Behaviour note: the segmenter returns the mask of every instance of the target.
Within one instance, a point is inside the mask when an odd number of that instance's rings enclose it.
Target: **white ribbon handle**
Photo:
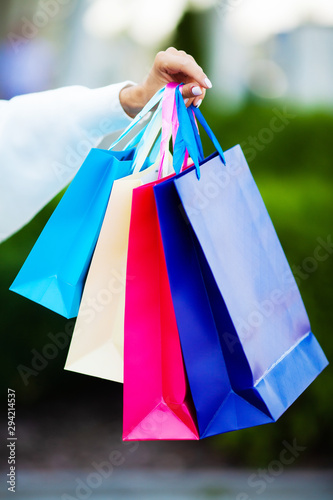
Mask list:
[[[160,101],[159,105],[153,117],[147,126],[136,151],[133,160],[133,173],[136,173],[140,171],[162,127],[162,102]]]
[[[138,124],[140,120],[150,112],[152,108],[153,108],[161,101],[164,91],[165,87],[164,87],[158,91],[135,117],[132,121],[122,133],[111,145],[109,150],[115,149],[114,148],[123,138],[127,136],[132,129]]]

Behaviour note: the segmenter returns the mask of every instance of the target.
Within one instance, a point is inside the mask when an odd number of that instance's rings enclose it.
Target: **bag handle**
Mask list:
[[[160,162],[158,180],[162,177],[163,166],[165,168],[164,162],[169,145],[171,135],[173,143],[173,147],[174,149],[179,126],[176,103],[176,97],[175,92],[179,84],[175,82],[169,82],[166,86],[162,101],[162,136],[160,148]],[[183,169],[187,166],[188,152],[186,148],[183,164]]]
[[[196,140],[196,144],[198,151],[199,160],[202,161],[204,160],[204,154],[199,131],[198,125],[196,121],[193,109],[187,109],[187,110],[192,128],[195,140]]]
[[[190,111],[193,111],[195,116],[206,132],[208,136],[211,140],[219,155],[224,165],[226,164],[226,162],[223,150],[216,137],[211,129],[208,124],[200,110],[200,109],[193,106],[190,107],[194,108]],[[200,137],[198,133],[197,131],[200,143],[201,145]]]
[[[175,92],[176,92],[176,102],[178,115],[179,125],[175,146],[173,159],[174,163],[174,168],[176,172],[180,171],[186,148],[187,149],[195,165],[198,179],[200,178],[200,167],[199,163],[204,160],[201,141],[198,129],[194,119],[194,115],[203,127],[209,137],[213,143],[223,163],[226,164],[223,150],[199,109],[192,105],[187,109],[178,86]]]
[[[128,150],[135,147],[141,140],[144,133],[147,127],[148,123],[135,135],[132,138],[129,142],[127,142],[123,149],[124,150]]]
[[[133,161],[132,172],[136,173],[140,171],[160,131],[162,126],[162,101],[160,101],[159,105],[152,118],[145,129],[134,155]],[[156,158],[158,154],[158,149],[154,146],[150,155],[156,153]],[[160,136],[158,140],[159,142]]]
[[[160,159],[158,175],[158,179],[162,178],[163,167],[169,145],[170,137],[170,128],[173,139],[173,142],[175,142],[177,131],[179,126],[175,103],[175,90],[177,86],[177,83],[167,83],[164,94],[162,100],[162,133],[160,147]]]
[[[109,148],[111,150],[125,137],[129,134],[129,133],[142,119],[144,117],[161,101],[165,88],[164,86],[157,92],[143,108],[135,117],[118,138],[113,142]],[[136,135],[140,135],[141,130],[140,132]]]
[[[199,164],[199,154],[198,149],[187,110],[186,106],[178,89],[177,88],[175,93],[176,99],[176,104],[179,123],[179,126],[174,147],[173,156],[173,163],[176,174],[180,173],[182,164],[187,150],[197,169],[200,173]]]
[[[158,179],[162,178],[168,169],[167,154],[166,154],[169,148],[170,134],[170,128],[174,143],[177,134],[178,122],[177,112],[175,102],[175,90],[178,84],[176,83],[168,83],[165,88],[162,99],[159,104],[154,116],[148,125],[141,139],[140,144],[135,154],[133,172],[138,172],[143,164],[150,149],[160,129],[162,129],[161,135],[153,149],[157,146],[159,140],[160,158],[158,173]]]

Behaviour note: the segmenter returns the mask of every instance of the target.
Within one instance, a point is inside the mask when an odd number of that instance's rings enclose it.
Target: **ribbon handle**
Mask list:
[[[125,137],[129,134],[132,130],[142,119],[144,117],[161,101],[165,88],[164,86],[157,92],[143,108],[135,117],[127,127],[122,133],[111,145],[109,149],[111,150]],[[139,132],[138,136],[141,133]]]
[[[176,90],[176,101],[179,123],[179,127],[176,140],[173,159],[174,161],[174,168],[177,173],[180,172],[181,166],[186,150],[187,149],[195,165],[198,179],[200,178],[200,162],[202,162],[204,158],[201,140],[195,120],[196,117],[213,143],[223,163],[225,164],[225,159],[223,151],[215,136],[198,108],[195,108],[192,104],[188,109],[186,107],[178,87]]]

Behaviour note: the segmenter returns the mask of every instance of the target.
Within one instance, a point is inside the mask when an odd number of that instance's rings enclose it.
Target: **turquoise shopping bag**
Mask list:
[[[10,288],[11,290],[60,314],[67,318],[75,317],[78,311],[85,278],[103,220],[110,193],[114,180],[129,174],[131,170],[133,152],[117,154],[97,149],[92,149],[49,220],[43,230],[24,264]]]

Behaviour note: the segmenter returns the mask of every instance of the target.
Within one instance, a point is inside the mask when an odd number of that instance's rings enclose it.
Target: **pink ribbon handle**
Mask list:
[[[179,84],[175,82],[171,82],[166,85],[162,100],[162,134],[160,148],[160,161],[158,175],[158,179],[162,178],[163,163],[169,144],[170,125],[172,128],[172,135],[173,147],[174,147],[179,126],[175,94],[175,91]],[[183,164],[181,171],[183,171],[187,166],[189,155],[186,148]]]
[[[169,142],[170,127],[172,123],[172,131],[173,141],[175,141],[175,135],[177,132],[179,124],[176,110],[175,109],[175,90],[178,84],[174,82],[170,82],[172,83],[167,84],[163,94],[162,103],[162,134],[160,148],[160,161],[158,175],[158,179],[161,179],[162,173],[163,164],[166,152],[168,150]]]

